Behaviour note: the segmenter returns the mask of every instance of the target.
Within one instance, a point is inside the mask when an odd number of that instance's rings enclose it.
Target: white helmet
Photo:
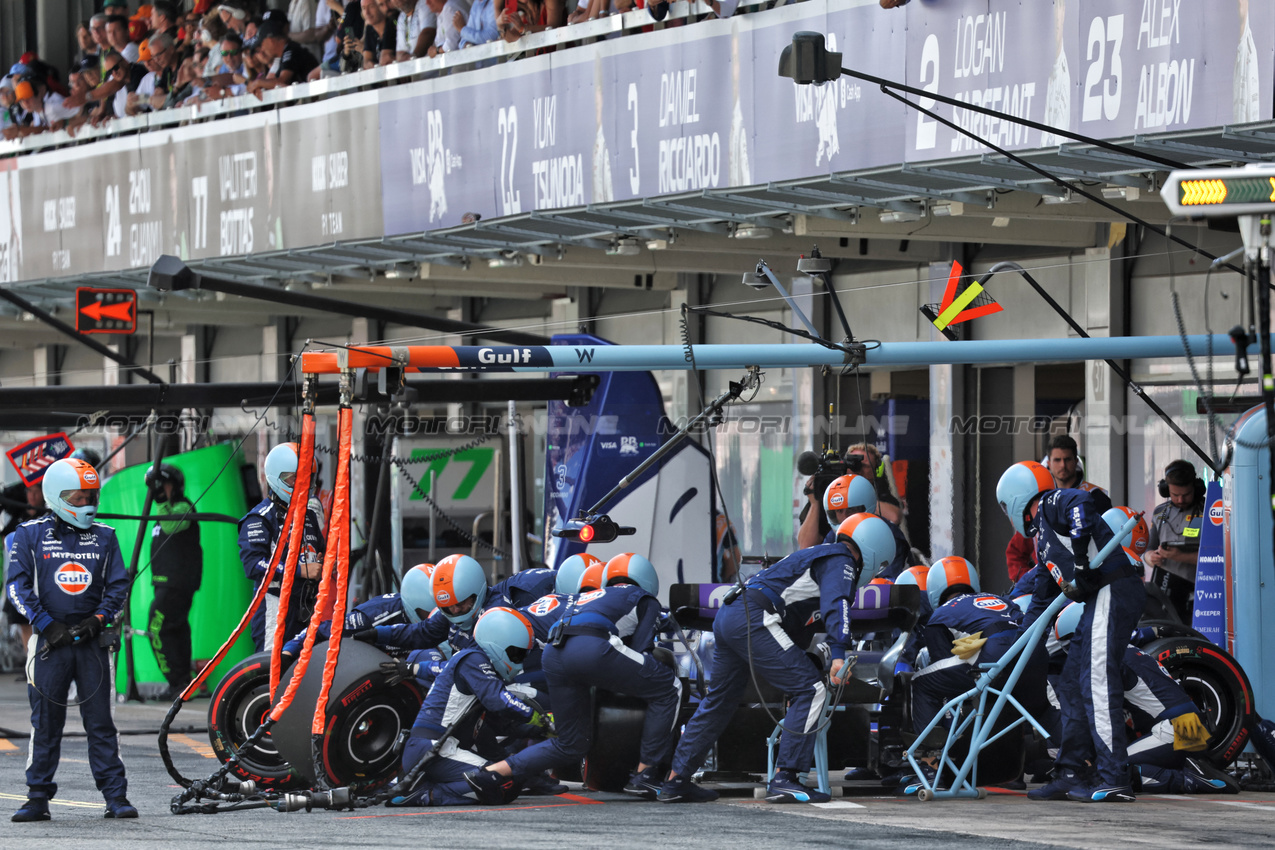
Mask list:
[[[69,458],[64,458],[54,462],[45,471],[41,484],[45,502],[60,519],[79,529],[86,530],[92,526],[97,511],[100,494],[100,479],[94,467],[84,460]],[[64,497],[77,490],[90,491],[88,504],[81,506],[69,505]]]
[[[265,476],[268,487],[278,499],[284,502],[290,501],[293,488],[291,483],[285,483],[281,477],[291,474],[290,481],[294,481],[298,466],[299,447],[297,443],[289,442],[280,444],[273,448],[267,456],[265,466]]]

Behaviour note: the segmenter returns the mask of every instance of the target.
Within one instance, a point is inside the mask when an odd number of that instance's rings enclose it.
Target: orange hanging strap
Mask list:
[[[298,453],[298,466],[289,503],[289,514],[293,517],[287,536],[287,555],[280,590],[274,634],[266,637],[271,640],[270,697],[274,701],[280,677],[282,645],[293,636],[287,634],[286,621],[296,570],[304,544],[315,440],[314,402],[317,397],[317,382],[313,388],[307,383],[302,410],[302,435]]]
[[[328,645],[321,689],[316,704],[312,724],[312,736],[322,735],[326,719],[326,708],[339,657],[348,593],[349,563],[349,534],[350,502],[349,481],[352,429],[352,410],[343,406],[339,412],[339,443],[335,490],[335,503],[333,529],[338,538],[337,545],[330,548],[336,550],[335,563],[336,586],[333,602],[331,634]]]

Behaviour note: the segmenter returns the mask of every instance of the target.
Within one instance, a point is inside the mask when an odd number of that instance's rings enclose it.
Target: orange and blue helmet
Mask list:
[[[929,569],[926,582],[926,592],[933,608],[937,609],[942,603],[942,598],[947,589],[959,586],[965,586],[976,592],[980,590],[978,571],[971,562],[961,556],[947,556],[935,562]]]
[[[1026,512],[1031,502],[1043,492],[1055,489],[1055,482],[1050,472],[1042,465],[1034,461],[1022,461],[1011,466],[1003,473],[996,487],[997,502],[1005,513],[1018,533],[1028,537]]]
[[[644,556],[634,553],[623,553],[613,557],[606,563],[602,579],[604,587],[622,583],[636,584],[654,596],[658,596],[660,588],[659,577],[652,563]]]

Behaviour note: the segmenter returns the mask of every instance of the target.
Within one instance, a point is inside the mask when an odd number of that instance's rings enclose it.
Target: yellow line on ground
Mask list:
[[[79,808],[85,808],[102,809],[104,804],[100,802],[93,803],[53,799],[49,801],[51,805],[58,805]],[[24,794],[20,795],[11,794],[0,792],[0,799],[17,800],[25,801],[28,797]]]
[[[0,752],[15,752],[19,751],[19,747],[9,740],[5,738],[0,738]]]
[[[206,742],[201,742],[183,733],[170,735],[170,739],[181,744],[201,756],[210,759],[214,759],[215,755],[210,744]]]

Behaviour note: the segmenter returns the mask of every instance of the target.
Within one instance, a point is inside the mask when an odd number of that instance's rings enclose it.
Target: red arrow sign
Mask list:
[[[80,312],[99,323],[103,318],[114,319],[126,322],[131,322],[133,318],[132,312],[133,306],[132,302],[123,302],[107,305],[99,300],[81,308]]]

